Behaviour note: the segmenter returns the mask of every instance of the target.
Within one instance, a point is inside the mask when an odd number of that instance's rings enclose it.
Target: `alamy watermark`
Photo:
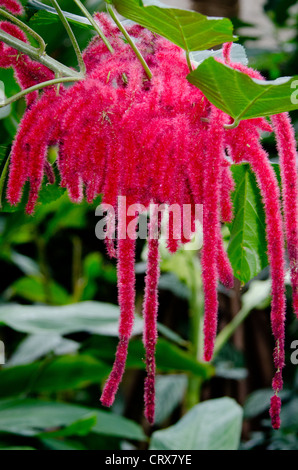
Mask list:
[[[0,365],[6,364],[5,363],[5,349],[4,342],[0,340]]]
[[[190,241],[183,246],[187,250],[199,250],[202,246],[202,242],[203,204],[197,204],[193,206],[190,204],[171,204],[173,205],[151,203],[148,208],[139,203],[127,205],[126,196],[119,196],[116,210],[112,205],[106,204],[101,204],[96,208],[95,215],[102,218],[96,225],[95,230],[96,237],[101,240],[112,240],[129,238],[134,240],[139,239],[143,240],[154,239],[167,240],[170,238],[176,240],[183,238]],[[117,221],[117,217],[121,212],[121,219]]]
[[[290,347],[294,350],[291,354],[290,359],[290,360],[293,365],[298,365],[298,340],[293,340]]]

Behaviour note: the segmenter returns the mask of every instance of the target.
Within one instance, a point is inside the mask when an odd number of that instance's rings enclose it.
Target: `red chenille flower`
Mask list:
[[[102,193],[102,203],[108,208],[106,245],[109,256],[117,258],[118,296],[120,309],[119,342],[113,367],[102,393],[101,400],[104,405],[111,406],[125,370],[129,341],[133,331],[135,304],[135,227],[133,218],[126,213],[126,206],[138,205],[138,213],[148,210],[151,204],[176,208],[169,216],[168,248],[172,253],[189,240],[196,221],[196,205],[203,205],[203,226],[202,275],[205,303],[204,334],[204,358],[211,361],[217,330],[218,306],[217,286],[219,281],[229,288],[233,285],[233,272],[221,238],[221,223],[233,220],[231,163],[248,162],[256,176],[265,208],[267,241],[272,280],[271,324],[275,341],[274,360],[276,372],[273,382],[274,395],[270,412],[274,429],[279,427],[280,398],[276,395],[282,389],[282,371],[284,360],[285,295],[284,291],[285,261],[283,216],[292,278],[294,306],[297,312],[297,239],[297,176],[294,133],[287,115],[272,116],[272,123],[280,158],[283,189],[281,207],[278,183],[268,157],[260,142],[261,131],[273,131],[266,119],[243,120],[236,129],[225,129],[231,118],[211,104],[200,90],[187,82],[188,67],[184,53],[179,47],[139,26],[128,27],[154,76],[149,80],[131,48],[122,39],[117,29],[104,14],[95,14],[97,19],[116,52],[111,54],[101,39],[96,36],[83,53],[87,71],[85,78],[71,86],[47,87],[42,94],[32,93],[27,102],[27,108],[12,147],[7,197],[12,206],[20,202],[24,185],[28,180],[31,188],[26,212],[32,214],[38,201],[38,193],[45,175],[50,183],[54,181],[53,169],[47,160],[48,147],[55,145],[58,149],[57,167],[60,173],[61,185],[66,188],[72,202],[80,202],[85,196],[89,202]],[[146,351],[145,414],[150,423],[154,422],[155,347],[157,340],[158,283],[159,275],[159,236],[148,240],[148,258],[143,306],[144,330],[143,340]],[[0,67],[13,67],[21,87],[25,88],[54,77],[53,73],[25,56],[16,61],[17,52],[0,42]],[[258,73],[240,64],[232,64],[229,55],[231,46],[224,45],[224,58],[229,65],[255,78],[261,78]],[[183,212],[184,204],[188,207],[190,223],[186,232],[174,222]],[[0,27],[23,41],[27,40],[24,34],[15,26],[3,21]],[[150,227],[159,234],[160,221],[154,216],[150,221]],[[0,3],[12,11],[15,2],[7,0]],[[112,235],[115,227],[117,235],[115,244]],[[116,216],[116,228],[113,224],[113,212]],[[126,236],[129,228],[131,237]]]

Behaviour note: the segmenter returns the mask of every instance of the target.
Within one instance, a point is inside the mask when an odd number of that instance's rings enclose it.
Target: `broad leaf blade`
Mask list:
[[[118,336],[119,309],[116,305],[99,302],[88,301],[64,306],[26,305],[11,304],[0,307],[0,322],[20,332],[32,334],[59,334],[63,335],[72,333],[81,332],[111,336]],[[142,332],[143,324],[141,318],[136,318],[134,330],[134,334],[138,334]]]
[[[33,399],[28,399],[24,400],[6,400],[0,401],[0,432],[4,432],[27,436],[37,436],[48,429],[48,437],[52,436],[50,430],[69,426],[78,421],[91,414],[96,416],[96,423],[92,429],[92,432],[102,435],[112,436],[144,441],[146,438],[140,426],[134,422],[121,416],[105,411],[98,410],[81,406],[51,401],[44,401]]]
[[[201,403],[192,408],[178,423],[164,430],[154,432],[152,436],[150,450],[238,450],[242,424],[242,410],[238,404],[233,400],[229,398],[222,398],[206,401]]]
[[[105,363],[87,355],[71,355],[56,358],[52,360],[48,359],[36,362],[26,365],[4,368],[0,373],[1,388],[0,389],[0,398],[20,395],[27,392],[54,392],[78,389],[83,387],[92,383],[98,384],[110,373],[110,367]]]
[[[250,78],[245,74],[216,61],[212,56],[201,63],[196,69],[187,76],[188,81],[201,90],[207,98],[210,101],[217,107],[232,117],[237,121],[244,119],[248,119],[267,116],[293,110],[298,109],[297,100],[291,100],[295,83],[298,77],[283,77],[273,81],[262,81]]]
[[[226,18],[209,18],[194,11],[171,8],[167,6],[162,7],[150,4],[136,0],[115,0],[114,4],[118,12],[125,17],[166,38],[183,49],[188,52],[208,49],[224,42],[232,41],[236,38],[233,35],[233,26],[230,20]]]
[[[30,19],[30,23],[34,25],[49,25],[56,22],[60,22],[57,12],[54,8],[36,0],[32,0],[28,2],[27,8],[37,11]],[[66,17],[69,23],[85,28],[89,29],[93,29],[93,27],[87,18],[69,12],[63,11],[64,16]]]
[[[265,229],[265,216],[260,193],[256,181],[255,177],[247,163],[240,165],[233,165],[232,168],[233,177],[236,185],[233,195],[233,201],[235,217],[233,221],[230,225],[230,240],[228,248],[228,255],[234,271],[234,275],[241,281],[245,283],[257,275],[262,269],[268,265],[268,259],[266,254],[267,248]]]

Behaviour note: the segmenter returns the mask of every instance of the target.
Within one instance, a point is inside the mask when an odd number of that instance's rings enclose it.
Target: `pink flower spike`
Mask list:
[[[233,42],[228,42],[230,43],[225,43],[223,46],[223,56],[225,60],[225,62],[229,65],[231,62],[231,56],[230,58],[231,51],[233,44]]]
[[[280,427],[281,422],[280,420],[281,400],[277,395],[275,395],[271,398],[270,415],[273,429],[278,430]]]
[[[219,279],[224,286],[228,288],[233,288],[234,284],[234,275],[232,267],[227,254],[224,248],[223,241],[221,235],[220,229],[219,227],[218,246],[217,264]]]
[[[295,312],[298,318],[298,189],[297,166],[296,160],[297,156],[295,133],[291,123],[289,115],[286,112],[272,117],[273,124],[277,142],[277,146],[280,159],[280,163],[282,186],[282,192],[286,235],[291,274],[291,279],[293,294],[293,304]]]
[[[214,243],[218,238],[218,228],[220,223],[219,216],[219,205],[220,191],[218,175],[220,172],[224,151],[224,141],[223,143],[224,132],[223,125],[225,121],[225,116],[221,111],[213,106],[210,118],[210,131],[206,157],[204,177],[204,195],[203,218],[203,240],[204,238],[202,253],[202,274],[205,302],[204,327],[204,357],[206,361],[210,361],[212,357],[217,329],[218,300],[217,295],[217,290],[218,272],[217,268],[218,250],[218,243]]]
[[[119,337],[120,339],[112,371],[105,385],[100,399],[103,405],[110,407],[113,403],[124,372],[129,340],[132,333],[134,321],[135,301],[135,240],[128,238],[119,238],[118,234],[118,264],[117,268],[118,272],[118,294],[120,310]],[[119,210],[118,233],[126,233],[127,225],[126,209],[125,204],[121,203]]]
[[[49,185],[50,184],[54,184],[55,182],[55,176],[53,168],[51,164],[46,160],[44,166],[44,171],[47,177]]]
[[[221,178],[220,202],[221,210],[221,218],[222,222],[230,223],[233,218],[233,206],[231,194],[234,189],[235,184],[231,174],[230,166],[229,162],[225,161],[222,163]]]
[[[154,424],[155,406],[155,371],[156,367],[155,362],[155,350],[157,339],[157,323],[158,301],[158,284],[160,271],[159,268],[159,239],[150,238],[148,242],[148,252],[147,271],[145,281],[145,293],[143,306],[144,328],[144,334],[143,339],[146,351],[146,363],[147,377],[145,381],[145,392],[144,396],[145,402],[145,416],[150,424]],[[151,226],[158,226],[158,222],[157,220],[151,220]],[[156,214],[152,217],[156,219]]]
[[[16,0],[0,0],[0,7],[3,7],[7,10],[14,15],[18,16],[23,14],[24,12],[24,10],[21,4]]]

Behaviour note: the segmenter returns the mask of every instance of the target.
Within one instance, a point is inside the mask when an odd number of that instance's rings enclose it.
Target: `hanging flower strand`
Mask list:
[[[182,214],[184,204],[190,205],[190,227],[194,227],[196,220],[196,205],[204,205],[203,229],[202,272],[205,306],[204,329],[204,356],[208,362],[212,358],[217,330],[218,301],[217,290],[219,280],[229,288],[233,285],[233,271],[223,244],[220,223],[233,221],[232,194],[234,187],[230,164],[249,163],[259,185],[265,209],[268,252],[272,281],[271,325],[275,340],[274,361],[276,371],[273,381],[274,396],[271,401],[270,413],[273,427],[277,429],[280,425],[279,415],[281,403],[278,394],[282,388],[282,371],[284,363],[285,287],[285,259],[283,217],[291,272],[294,308],[297,313],[297,242],[298,238],[296,149],[293,129],[287,114],[272,116],[272,127],[267,120],[261,118],[242,121],[237,128],[228,129],[231,118],[211,104],[199,89],[190,84],[186,78],[189,68],[184,52],[177,46],[138,25],[127,27],[127,34],[138,47],[138,57],[128,43],[123,41],[119,30],[106,14],[97,14],[93,17],[103,35],[95,36],[81,56],[87,73],[77,82],[66,88],[61,84],[58,95],[53,87],[45,88],[40,96],[35,92],[27,96],[27,108],[12,147],[7,199],[13,206],[20,202],[24,185],[28,180],[31,188],[26,209],[28,214],[33,214],[44,177],[53,183],[53,170],[47,159],[48,148],[55,144],[58,149],[57,167],[61,178],[61,185],[66,188],[72,202],[79,203],[85,197],[90,203],[101,193],[103,205],[108,208],[106,245],[108,254],[117,259],[118,298],[120,310],[119,341],[112,371],[104,386],[100,401],[107,406],[112,405],[125,370],[129,341],[133,331],[135,303],[135,227],[127,234],[132,218],[128,215],[122,198],[126,198],[127,207],[136,205],[146,212],[152,205],[176,205]],[[143,306],[144,328],[143,342],[146,350],[145,415],[150,423],[154,423],[155,393],[155,349],[157,338],[158,285],[159,273],[159,239],[149,236],[147,266]],[[13,68],[21,87],[25,89],[32,84],[40,84],[54,75],[45,65],[37,69],[36,62],[23,54],[21,62],[15,59],[17,51],[1,42],[0,66]],[[278,183],[267,154],[261,144],[261,131],[275,132],[280,160],[283,191],[281,203]],[[169,217],[168,248],[172,253],[191,239],[191,229],[184,233],[175,226],[174,218]],[[254,78],[261,78],[260,74],[240,64],[230,62],[231,43],[224,45],[224,59],[227,64]],[[0,24],[0,29],[26,42],[26,35],[15,26],[6,21]],[[16,2],[0,0],[0,4],[12,12]],[[150,227],[158,230],[158,222],[152,218]],[[111,236],[115,228],[117,235],[116,240]],[[116,214],[116,228],[113,223],[113,213]]]

